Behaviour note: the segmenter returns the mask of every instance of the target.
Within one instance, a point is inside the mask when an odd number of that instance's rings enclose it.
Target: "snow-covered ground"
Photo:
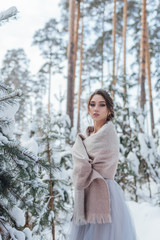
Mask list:
[[[151,204],[146,202],[138,203],[131,201],[127,201],[127,204],[130,210],[133,220],[135,224],[136,231],[139,238],[137,239],[140,240],[160,240],[160,207],[156,206],[152,206]]]
[[[151,204],[147,202],[137,203],[133,201],[126,201],[127,204],[129,208],[133,221],[135,226],[138,239],[136,240],[160,240],[160,207],[156,206],[154,206]],[[67,224],[67,226],[65,228],[65,232],[67,233],[69,229],[69,224]],[[125,239],[123,240],[127,240],[129,239]],[[61,239],[65,240],[64,238]]]

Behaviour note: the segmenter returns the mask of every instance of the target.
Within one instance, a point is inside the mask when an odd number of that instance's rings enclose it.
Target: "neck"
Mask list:
[[[103,120],[104,121],[97,121],[99,122],[95,121],[94,122],[94,132],[92,133],[95,133],[107,122]]]

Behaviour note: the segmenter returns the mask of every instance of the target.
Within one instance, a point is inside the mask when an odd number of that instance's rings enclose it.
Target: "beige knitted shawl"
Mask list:
[[[119,142],[115,128],[111,120],[100,128],[96,133],[89,136],[89,132],[93,131],[95,129],[90,125],[86,130],[86,134],[84,135],[80,133],[77,134],[77,137],[72,149],[73,165],[73,170],[72,177],[74,188],[74,212],[72,218],[76,224],[99,223],[106,223],[112,221],[110,211],[110,200],[109,189],[107,184],[104,179],[105,178],[114,179],[115,173],[117,168],[119,152]]]

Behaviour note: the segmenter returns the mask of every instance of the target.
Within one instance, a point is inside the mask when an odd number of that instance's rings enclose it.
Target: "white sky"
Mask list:
[[[31,59],[31,71],[35,74],[40,66],[41,60],[39,56],[39,49],[35,46],[31,46],[32,41],[35,31],[39,29],[44,27],[44,25],[49,19],[53,17],[58,18],[60,15],[60,10],[58,7],[59,0],[5,0],[1,2],[0,7],[0,11],[7,10],[9,7],[16,6],[19,12],[17,20],[11,20],[7,23],[0,25],[0,34],[1,38],[0,43],[0,62],[1,62],[5,54],[8,49],[19,48],[24,48],[25,51],[29,59]]]
[[[0,26],[0,66],[2,63],[2,61],[7,50],[12,49],[23,48],[27,56],[30,60],[30,69],[32,74],[36,74],[42,64],[42,57],[40,56],[40,52],[38,46],[31,46],[33,40],[33,36],[36,30],[43,28],[46,22],[53,18],[59,19],[60,15],[60,9],[58,6],[59,0],[5,0],[1,2],[0,7],[0,11],[4,11],[13,6],[15,6],[19,12],[17,16],[17,20],[12,20]],[[61,90],[65,92],[66,84],[62,76],[55,76],[55,79],[53,79],[51,89],[52,89],[51,94],[51,101],[54,105],[54,108],[58,109],[57,100],[56,102],[54,96],[55,92],[59,97],[59,92],[61,88]],[[63,103],[62,109],[65,111],[65,103]],[[56,78],[56,82],[54,81]]]

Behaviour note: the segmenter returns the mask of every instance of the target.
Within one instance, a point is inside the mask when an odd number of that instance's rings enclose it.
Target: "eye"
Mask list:
[[[101,107],[107,106],[104,104],[100,104]]]
[[[92,103],[88,104],[92,107],[96,105]]]

